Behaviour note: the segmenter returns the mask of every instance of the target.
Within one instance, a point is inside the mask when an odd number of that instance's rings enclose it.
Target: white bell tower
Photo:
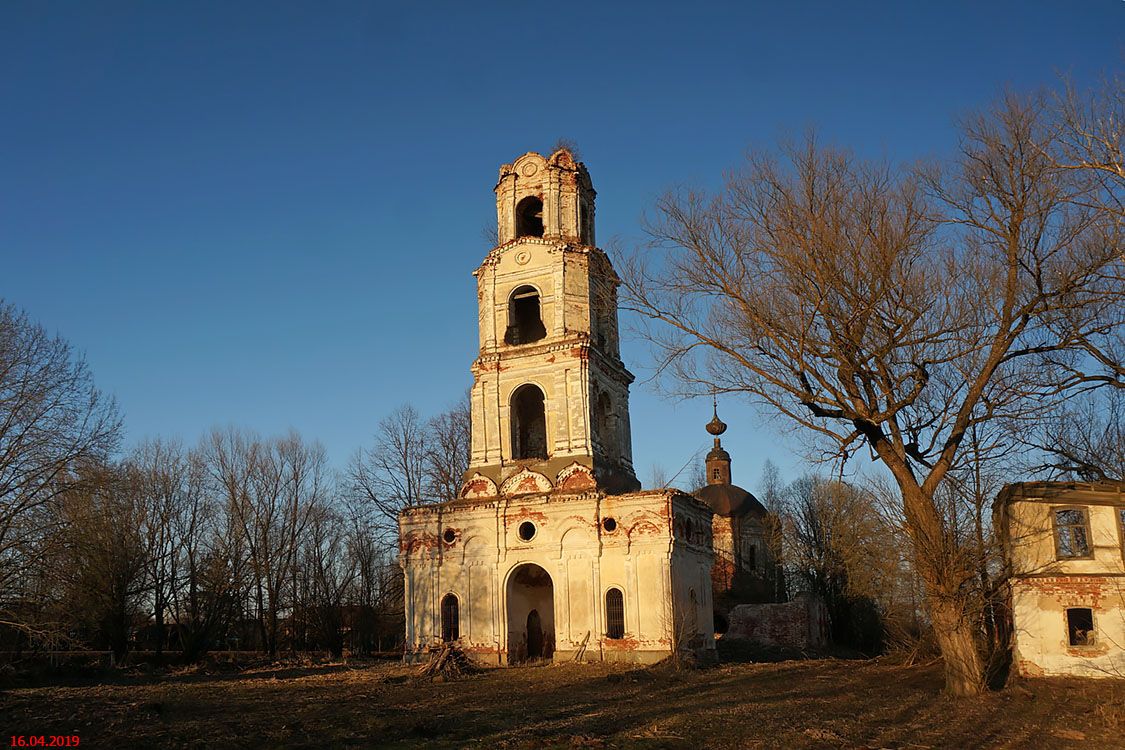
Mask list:
[[[632,465],[628,389],[634,378],[620,361],[616,293],[619,281],[606,254],[595,246],[595,193],[587,170],[565,147],[546,157],[532,151],[501,167],[496,192],[499,242],[476,271],[479,312],[480,352],[473,365],[471,463],[460,496],[481,497],[561,490],[603,489],[614,494],[639,489]]]

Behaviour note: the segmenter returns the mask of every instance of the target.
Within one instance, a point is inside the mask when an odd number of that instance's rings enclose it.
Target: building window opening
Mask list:
[[[714,624],[714,632],[719,635],[725,634],[729,627],[729,622],[726,616],[721,613],[716,611],[713,616]]]
[[[540,299],[538,291],[533,287],[525,285],[518,288],[514,291],[509,299],[509,323],[505,336],[505,342],[510,345],[523,344],[539,340],[545,338],[546,332],[545,326],[542,320]]]
[[[1087,646],[1094,645],[1094,635],[1092,610],[1088,608],[1074,608],[1066,610],[1069,645],[1074,646]]]
[[[454,594],[450,593],[443,597],[441,604],[441,613],[442,641],[447,642],[456,641],[459,637],[459,605],[457,597]]]
[[[746,563],[747,570],[756,570],[756,546],[752,544],[747,546]]]
[[[1085,509],[1070,508],[1054,510],[1054,518],[1057,554],[1058,558],[1081,558],[1090,556],[1089,535],[1088,521]]]
[[[606,638],[613,640],[623,639],[625,632],[623,592],[617,588],[610,588],[606,593]]]
[[[518,528],[518,534],[520,539],[526,542],[534,538],[536,531],[535,524],[529,521],[523,521]]]
[[[443,533],[443,539],[446,544],[453,544],[456,539],[456,534],[455,530],[451,528],[447,528]]]
[[[516,237],[544,237],[543,202],[538,196],[528,196],[519,201],[516,207]]]
[[[513,458],[517,460],[530,459],[547,459],[547,443],[544,395],[538,387],[528,384],[517,389],[513,395],[511,402],[512,442]]]
[[[606,517],[602,522],[602,527],[607,533],[611,533],[617,530],[618,525],[616,520],[612,517]]]

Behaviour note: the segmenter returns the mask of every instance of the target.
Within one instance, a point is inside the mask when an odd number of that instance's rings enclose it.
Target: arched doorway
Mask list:
[[[553,583],[547,571],[533,563],[525,563],[515,568],[509,577],[507,587],[508,659],[510,664],[541,659],[551,659],[555,644],[553,593]]]

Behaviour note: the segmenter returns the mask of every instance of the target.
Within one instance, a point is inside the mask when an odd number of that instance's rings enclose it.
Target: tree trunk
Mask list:
[[[929,597],[931,618],[935,637],[943,658],[947,693],[956,696],[977,696],[983,691],[983,668],[974,638],[974,629],[971,621],[963,615],[962,609],[954,598],[936,590]]]
[[[162,658],[166,638],[164,613],[165,609],[163,598],[158,585],[155,601],[156,646],[155,652],[158,659]]]
[[[914,549],[916,566],[925,586],[925,598],[936,640],[945,666],[946,692],[955,696],[975,696],[982,692],[984,683],[983,668],[974,637],[974,622],[966,616],[965,596],[960,583],[964,578],[959,570],[958,551],[936,508],[932,495],[928,495],[917,483],[905,462],[896,456],[894,461],[884,460],[895,475],[902,491],[906,524]]]

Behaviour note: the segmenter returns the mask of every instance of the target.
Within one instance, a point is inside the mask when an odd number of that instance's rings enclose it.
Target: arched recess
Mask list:
[[[594,424],[598,439],[603,449],[611,454],[615,453],[615,428],[612,402],[610,396],[604,391],[600,391],[594,401]]]
[[[546,337],[545,325],[542,319],[541,301],[539,292],[534,286],[522,285],[513,291],[508,300],[508,325],[505,335],[505,343],[512,345],[524,344],[540,340]]]
[[[506,590],[508,634],[508,661],[514,663],[537,659],[550,659],[553,654],[555,643],[554,602],[553,582],[548,572],[540,566],[533,563],[524,563],[514,568],[508,579]]]
[[[623,638],[625,633],[625,616],[623,592],[618,587],[608,588],[605,595],[606,637],[612,640],[618,640]]]
[[[513,392],[510,402],[510,412],[512,455],[514,459],[546,459],[548,455],[547,448],[547,435],[545,413],[545,398],[543,392],[536,385],[528,383],[520,386]]]
[[[518,202],[516,208],[516,237],[544,237],[543,200],[537,196],[527,196]]]
[[[440,609],[441,618],[442,638],[443,642],[450,642],[455,641],[460,637],[459,632],[459,602],[457,596],[452,593],[448,593],[442,598]]]

